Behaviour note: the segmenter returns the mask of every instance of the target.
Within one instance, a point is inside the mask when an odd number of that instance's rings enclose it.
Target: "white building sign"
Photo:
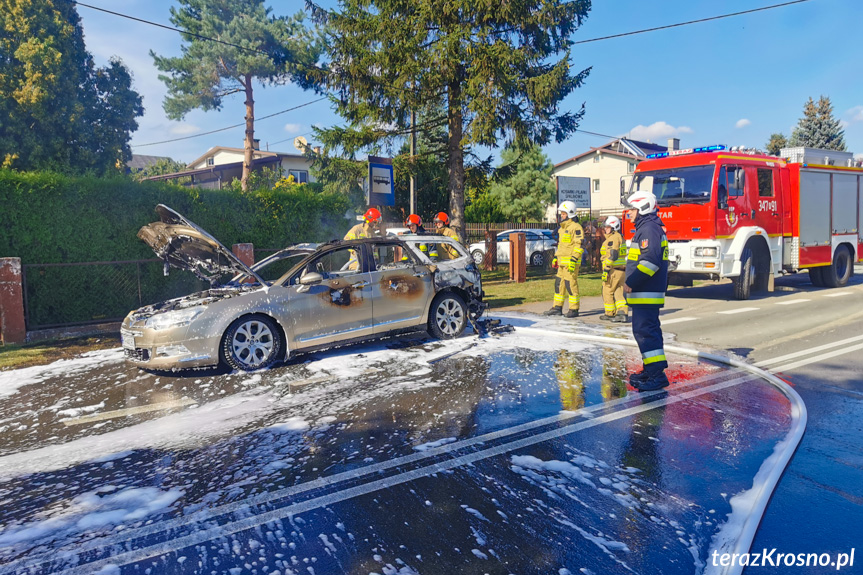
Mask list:
[[[558,205],[562,202],[568,200],[573,201],[578,209],[584,209],[589,210],[591,207],[591,196],[590,191],[591,179],[587,177],[579,177],[557,176],[556,181],[558,197]]]

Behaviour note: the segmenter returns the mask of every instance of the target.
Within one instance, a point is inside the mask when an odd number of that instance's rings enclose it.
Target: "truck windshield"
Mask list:
[[[630,189],[630,193],[639,190],[650,190],[656,196],[658,203],[665,205],[679,203],[702,203],[710,201],[714,170],[714,166],[691,166],[678,168],[641,172],[635,174]]]

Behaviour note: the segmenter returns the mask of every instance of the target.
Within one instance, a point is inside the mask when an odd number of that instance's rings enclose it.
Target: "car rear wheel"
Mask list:
[[[478,250],[474,250],[472,253],[472,257],[476,265],[482,265],[484,257],[484,253],[482,251]]]
[[[250,371],[267,368],[273,364],[281,357],[284,343],[280,331],[272,319],[263,315],[251,315],[239,318],[231,323],[224,336],[222,346],[222,357],[225,363],[235,369]]]
[[[461,335],[467,324],[467,310],[463,299],[457,294],[453,292],[444,292],[436,296],[432,303],[429,316],[428,325],[429,333],[439,339],[452,339]]]
[[[544,265],[545,258],[542,252],[533,252],[530,257],[530,266],[540,267]]]

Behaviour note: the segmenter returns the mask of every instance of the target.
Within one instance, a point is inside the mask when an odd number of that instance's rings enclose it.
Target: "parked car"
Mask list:
[[[540,267],[545,264],[545,251],[553,250],[556,244],[556,240],[551,230],[537,229],[512,229],[497,233],[497,260],[501,263],[509,263],[510,253],[509,235],[513,233],[524,232],[526,236],[526,261],[527,265]],[[469,250],[476,264],[481,265],[485,256],[486,248],[485,241],[470,244]]]
[[[129,361],[143,368],[165,370],[225,364],[239,370],[262,369],[298,353],[403,332],[425,330],[442,340],[460,336],[471,317],[478,318],[484,310],[480,273],[464,247],[446,237],[391,237],[291,246],[249,268],[207,232],[165,205],[156,207],[161,221],[142,227],[138,234],[168,266],[189,270],[213,285],[206,291],[143,307],[128,314],[121,327],[122,346]],[[452,244],[460,257],[432,263],[418,248],[420,241]],[[222,276],[230,278],[223,284],[217,283]]]

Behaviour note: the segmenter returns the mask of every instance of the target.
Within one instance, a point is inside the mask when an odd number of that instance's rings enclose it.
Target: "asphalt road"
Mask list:
[[[743,302],[731,300],[727,284],[673,290],[662,318],[668,341],[684,346],[725,350],[772,371],[791,384],[807,405],[808,429],[775,490],[766,475],[786,464],[776,462],[798,421],[793,396],[745,371],[675,353],[669,373],[675,384],[666,392],[635,394],[625,385],[626,374],[639,366],[637,351],[620,343],[630,327],[599,322],[588,297],[578,322],[517,313],[508,318],[520,331],[491,338],[436,342],[423,338],[392,340],[317,353],[253,375],[204,372],[153,375],[126,365],[118,349],[0,377],[0,575],[15,573],[364,573],[411,575],[415,573],[718,573],[708,550],[733,548],[754,508],[773,494],[751,547],[787,553],[848,554],[863,533],[863,459],[861,455],[863,286],[860,274],[843,290],[813,289],[805,275],[778,280],[776,293]],[[836,567],[794,567],[794,573],[823,573]],[[841,573],[862,573],[863,556]],[[611,337],[607,340],[573,339],[572,335]]]

